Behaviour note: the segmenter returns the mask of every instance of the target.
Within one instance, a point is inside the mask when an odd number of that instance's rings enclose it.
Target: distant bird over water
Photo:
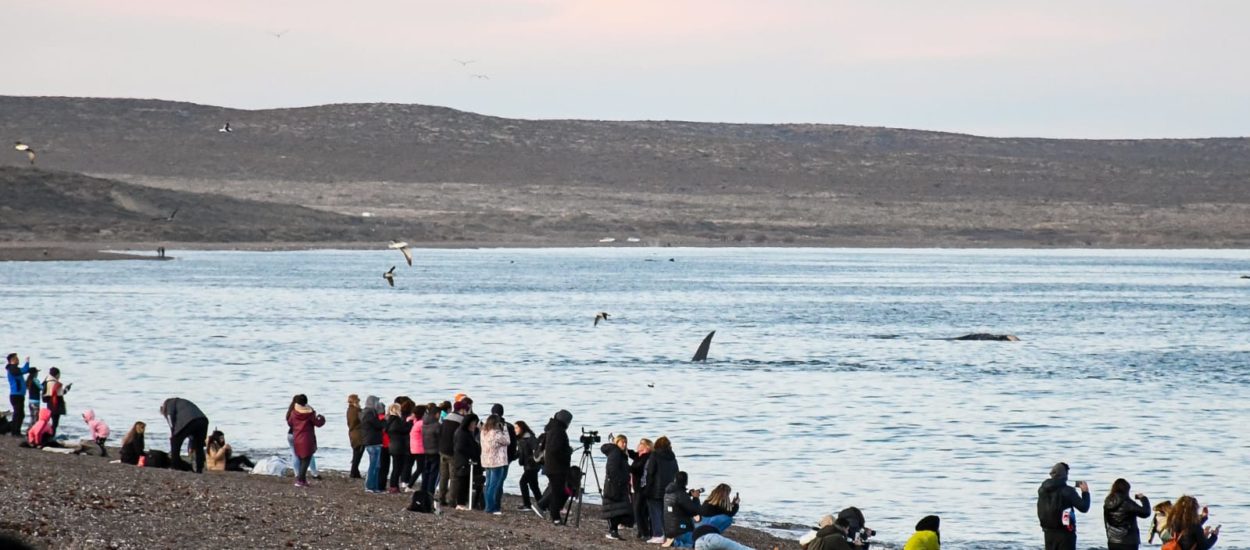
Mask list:
[[[599,312],[595,317],[593,326],[597,326],[600,321],[607,321],[610,316],[607,312]]]
[[[411,252],[408,248],[408,243],[404,242],[391,241],[389,248],[394,249],[400,250],[403,254],[409,266],[412,266],[413,261]]]
[[[391,287],[394,287],[394,272],[397,266],[392,266],[388,271],[383,274],[384,279],[386,280]]]
[[[26,153],[28,157],[30,165],[35,165],[36,154],[35,150],[28,145],[20,141],[15,141],[15,150]]]
[[[221,133],[231,133],[234,131],[233,130],[229,122],[226,122],[218,131]]]

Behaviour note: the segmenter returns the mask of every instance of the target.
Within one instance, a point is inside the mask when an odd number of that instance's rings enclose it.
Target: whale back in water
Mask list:
[[[999,335],[983,333],[975,333],[954,338],[951,340],[968,341],[1019,341],[1018,337],[1014,335]]]
[[[706,361],[712,340],[716,332],[717,331],[712,331],[702,341],[692,359],[693,362],[702,361]]]

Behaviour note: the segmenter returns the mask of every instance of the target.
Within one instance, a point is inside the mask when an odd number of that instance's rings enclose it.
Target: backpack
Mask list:
[[[1068,525],[1064,525],[1063,516],[1067,510],[1065,506],[1062,487],[1060,489],[1039,494],[1037,509],[1040,526],[1045,529],[1060,530],[1070,530]]]
[[[144,467],[166,469],[170,468],[171,462],[169,455],[165,452],[157,450],[149,450],[146,455],[146,459],[144,463]]]
[[[424,490],[418,489],[413,492],[410,504],[407,509],[408,511],[422,513],[434,513],[434,507],[433,499],[429,492]]]
[[[1161,550],[1183,550],[1180,544],[1180,540],[1185,532],[1183,531],[1180,533],[1174,534],[1170,540],[1166,542],[1162,545]]]

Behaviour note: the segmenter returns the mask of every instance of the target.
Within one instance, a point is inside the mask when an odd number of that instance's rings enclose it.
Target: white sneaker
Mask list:
[[[503,515],[504,514],[500,511],[495,511],[497,512],[493,512],[492,515],[499,516]]]
[[[664,543],[666,539],[663,537],[654,537],[646,541],[649,544],[660,544]]]

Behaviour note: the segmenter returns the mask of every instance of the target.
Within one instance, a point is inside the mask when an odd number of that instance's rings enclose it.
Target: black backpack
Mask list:
[[[1062,486],[1057,489],[1048,491],[1039,491],[1039,496],[1037,504],[1038,519],[1041,527],[1045,529],[1060,530],[1064,530],[1068,528],[1063,525],[1062,518],[1064,512],[1067,508],[1064,501]]]
[[[434,508],[433,499],[430,493],[420,489],[413,492],[410,505],[407,509],[409,511],[423,513],[434,513]]]
[[[157,450],[148,450],[146,457],[144,467],[151,468],[167,469],[171,467],[171,460],[169,454],[165,452]]]

